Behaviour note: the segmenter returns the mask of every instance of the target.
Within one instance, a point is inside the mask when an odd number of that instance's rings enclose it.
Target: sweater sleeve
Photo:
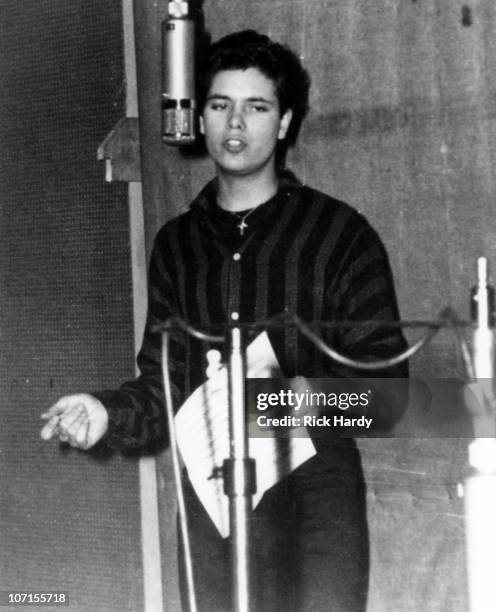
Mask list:
[[[165,261],[157,240],[151,258],[148,280],[148,312],[142,345],[137,360],[139,375],[135,380],[124,383],[118,390],[97,392],[93,394],[103,403],[109,415],[109,428],[103,441],[111,448],[120,451],[143,451],[152,452],[165,446],[168,442],[167,421],[165,411],[161,358],[162,335],[155,328],[174,314],[174,301]],[[174,404],[179,396],[178,381],[182,375],[183,369],[180,357],[181,350],[171,341],[169,371],[170,369]]]
[[[328,298],[337,321],[357,322],[357,325],[344,328],[335,333],[330,343],[342,354],[356,361],[369,362],[388,360],[406,351],[407,344],[400,327],[394,324],[400,319],[392,274],[387,253],[377,234],[362,217],[363,222],[344,258],[338,280],[329,291]],[[400,419],[408,404],[408,363],[404,362],[377,370],[351,368],[337,363],[333,363],[333,376],[362,379],[357,381],[357,392],[370,391],[371,400],[366,414],[373,417],[374,430],[387,431]],[[364,326],[362,321],[374,321]]]

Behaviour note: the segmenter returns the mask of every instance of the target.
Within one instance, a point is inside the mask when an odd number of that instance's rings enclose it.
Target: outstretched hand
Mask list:
[[[54,405],[41,415],[41,418],[47,421],[41,431],[41,436],[45,441],[58,436],[60,441],[69,443],[72,447],[86,450],[94,446],[105,434],[108,428],[108,414],[102,403],[92,395],[86,394],[76,394],[62,397]]]

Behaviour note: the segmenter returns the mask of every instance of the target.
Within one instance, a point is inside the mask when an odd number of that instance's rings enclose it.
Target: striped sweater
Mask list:
[[[155,329],[171,316],[178,316],[194,326],[206,329],[234,321],[246,323],[267,320],[281,314],[296,315],[305,321],[382,320],[388,322],[399,318],[388,256],[378,236],[361,214],[346,204],[291,180],[282,180],[277,194],[246,217],[247,232],[241,237],[236,226],[240,222],[233,214],[222,210],[215,203],[215,180],[208,184],[185,213],[168,222],[157,234],[150,264],[148,316],[142,347],[138,357],[140,376],[119,389],[95,394],[107,407],[110,423],[106,439],[107,445],[120,450],[144,449],[153,450],[167,442],[160,358],[162,337]],[[315,378],[372,375],[346,369],[322,354],[292,326],[269,330],[269,336],[285,378],[297,375]],[[331,329],[324,333],[325,341],[347,356],[363,360],[385,359],[405,349],[404,336],[395,327],[358,327]],[[205,379],[205,352],[212,346],[183,335],[174,335],[171,344],[171,373],[175,408]],[[373,377],[407,377],[406,365],[372,373]],[[390,426],[397,418],[388,407],[382,426]]]

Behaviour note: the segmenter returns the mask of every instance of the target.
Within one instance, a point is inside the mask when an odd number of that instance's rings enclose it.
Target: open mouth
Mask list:
[[[244,150],[247,146],[246,142],[240,139],[234,138],[231,138],[224,140],[223,145],[226,150],[232,153],[238,153]]]

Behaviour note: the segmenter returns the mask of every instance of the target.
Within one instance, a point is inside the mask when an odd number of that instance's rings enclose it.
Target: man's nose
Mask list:
[[[230,113],[228,120],[228,124],[231,129],[244,129],[245,123],[242,108],[237,107],[233,107]]]

